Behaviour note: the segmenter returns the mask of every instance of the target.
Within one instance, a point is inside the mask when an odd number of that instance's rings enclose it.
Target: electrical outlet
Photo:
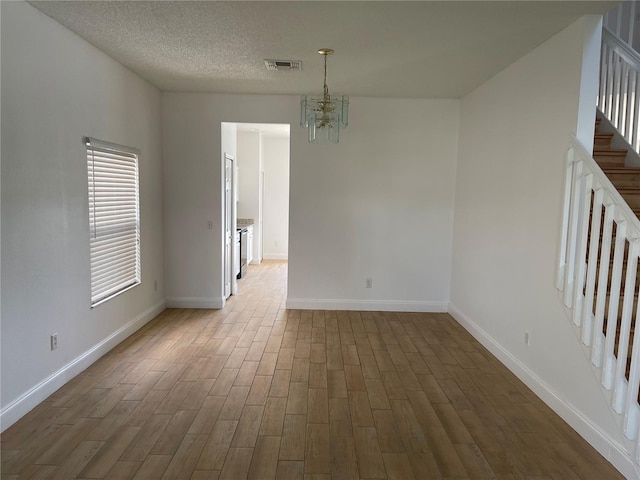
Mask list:
[[[530,334],[527,330],[524,335],[524,341],[527,346],[531,345],[530,344]]]
[[[207,229],[209,230],[213,230],[213,222],[212,220],[208,220],[207,223]]]
[[[372,288],[372,278],[366,278],[366,288]]]
[[[58,345],[58,334],[56,333],[50,335],[50,345],[51,351],[56,350]]]

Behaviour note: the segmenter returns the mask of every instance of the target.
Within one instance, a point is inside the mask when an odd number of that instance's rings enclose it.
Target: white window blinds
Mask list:
[[[86,137],[88,177],[91,283],[91,305],[94,306],[140,283],[140,251],[138,157],[137,150],[104,142]]]

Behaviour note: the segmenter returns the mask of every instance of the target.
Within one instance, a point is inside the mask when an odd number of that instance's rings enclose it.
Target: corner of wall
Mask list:
[[[576,130],[576,136],[589,152],[592,153],[593,147],[593,135],[596,112],[596,102],[599,90],[600,54],[602,39],[602,16],[591,15],[583,17],[584,27],[583,52],[582,57],[579,99],[578,100],[578,114]]]
[[[596,425],[579,409],[537,375],[489,334],[485,331],[457,306],[450,304],[448,313],[491,353],[524,383],[528,387],[604,457],[608,459],[620,472],[628,478],[639,478],[640,472],[623,446]]]

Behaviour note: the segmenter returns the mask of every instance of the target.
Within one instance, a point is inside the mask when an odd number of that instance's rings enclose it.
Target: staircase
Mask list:
[[[640,209],[640,168],[628,168],[624,162],[628,152],[611,147],[612,136],[601,132],[596,126],[593,157],[574,137],[568,154],[562,234],[557,283],[564,303],[601,385],[605,396],[627,440],[621,447],[640,471],[640,328],[636,328],[636,319],[640,317],[638,310],[638,292],[640,288],[640,221],[637,214]]]
[[[640,479],[640,323],[639,299],[640,285],[640,168],[636,168],[640,157],[640,55],[620,34],[632,39],[632,29],[618,28],[625,17],[620,8],[628,8],[626,4],[606,16],[602,39],[598,101],[598,116],[604,118],[596,121],[592,154],[573,136],[568,152],[561,242],[556,285],[576,331],[622,433],[622,443],[611,441],[631,461],[636,477]],[[617,23],[615,33],[607,27]],[[614,148],[618,145],[627,145],[628,149]]]
[[[640,167],[626,167],[626,161],[628,153],[628,149],[613,149],[611,143],[615,134],[601,132],[600,128],[602,121],[600,117],[596,119],[593,149],[593,158],[635,214],[640,220]],[[629,331],[629,341],[627,353],[627,360],[625,370],[625,377],[628,382],[632,357],[633,344],[636,322],[635,314],[631,319]],[[616,338],[614,344],[614,355],[618,357],[619,350],[621,317],[624,297],[622,292],[616,299],[618,303],[618,312],[615,332]],[[640,284],[640,268],[636,268],[632,311],[637,313],[638,299],[638,288]],[[622,267],[621,277],[625,279],[627,271],[628,245],[626,242]],[[611,285],[613,269],[613,259],[610,254],[610,263],[608,269],[607,286]],[[610,288],[608,288],[604,311],[609,311],[611,300]],[[606,335],[608,320],[604,318],[603,325],[603,334]],[[600,232],[600,242],[602,242],[602,226]],[[591,208],[590,226],[593,221]],[[637,397],[640,403],[640,392]],[[600,264],[600,258],[598,258],[598,268]],[[588,251],[590,238],[589,238],[587,246]],[[599,280],[596,279],[596,287]]]

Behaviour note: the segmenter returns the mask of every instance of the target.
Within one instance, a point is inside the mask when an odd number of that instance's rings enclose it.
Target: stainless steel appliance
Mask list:
[[[240,267],[240,231],[236,230],[235,236],[234,249],[234,269],[233,274],[238,278],[241,270]]]
[[[247,263],[248,239],[248,232],[246,228],[243,228],[238,231],[240,239],[240,271],[237,276],[238,280],[246,275],[248,262]]]

